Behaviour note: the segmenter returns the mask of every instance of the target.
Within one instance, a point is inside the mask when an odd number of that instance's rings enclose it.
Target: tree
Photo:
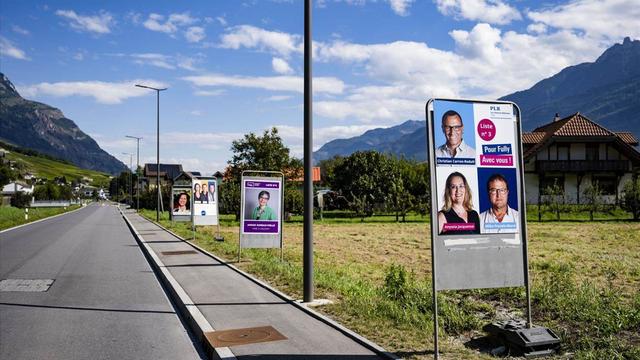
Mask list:
[[[347,199],[350,203],[352,208],[363,220],[365,216],[371,216],[373,212],[373,206],[377,204],[384,204],[392,185],[391,180],[391,176],[393,173],[393,164],[389,157],[375,151],[371,151],[363,152],[359,151],[346,158],[335,168],[335,176],[334,185]]]
[[[545,199],[544,197],[544,203],[550,207],[552,211],[556,213],[556,218],[559,222],[560,218],[560,213],[565,210],[566,202],[566,195],[563,188],[558,184],[557,179],[553,185],[547,186],[544,190]]]
[[[278,129],[274,127],[269,130],[265,130],[262,136],[257,136],[253,133],[246,134],[243,139],[232,141],[231,150],[234,154],[232,158],[228,163],[230,167],[226,169],[230,172],[231,177],[239,179],[242,171],[247,170],[276,171],[280,171],[284,173],[286,178],[290,179],[299,178],[302,173],[302,160],[290,157],[290,150],[282,143],[282,139],[278,134]]]
[[[621,206],[625,211],[631,212],[634,220],[640,220],[640,177],[637,177],[634,179],[626,182],[623,191],[623,197],[622,201]]]
[[[600,210],[602,206],[602,196],[603,192],[599,185],[597,181],[587,187],[583,192],[585,202],[589,210],[590,216],[590,221],[594,221],[594,213]]]
[[[240,215],[240,180],[243,170],[276,171],[282,171],[288,181],[301,177],[303,172],[301,160],[290,156],[290,151],[283,143],[276,127],[266,130],[261,137],[252,133],[246,134],[243,138],[232,142],[231,150],[234,154],[225,172],[220,192],[221,199],[225,213],[235,213],[238,220]],[[285,208],[285,212],[292,210]]]
[[[17,175],[8,165],[3,162],[1,163],[0,164],[0,187],[3,187],[8,184],[12,181],[16,179]]]

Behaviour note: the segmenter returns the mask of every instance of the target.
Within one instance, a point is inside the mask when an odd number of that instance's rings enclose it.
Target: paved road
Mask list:
[[[115,207],[92,205],[76,212],[0,234],[0,279],[55,279],[47,292],[32,292],[0,291],[0,359],[197,359],[201,358],[130,232]]]

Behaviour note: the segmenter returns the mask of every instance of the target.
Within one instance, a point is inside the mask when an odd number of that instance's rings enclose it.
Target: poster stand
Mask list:
[[[266,176],[261,180],[265,180],[269,178],[278,179],[280,182],[280,195],[279,228],[279,236],[280,260],[283,261],[283,229],[282,224],[284,217],[284,191],[285,181],[284,174],[279,171],[246,170],[244,170],[241,175],[240,191],[241,193],[241,203],[239,233],[238,260],[238,264],[241,260],[243,244],[243,238],[250,236],[249,234],[243,234],[245,203],[245,191],[244,187],[246,174],[252,174],[255,176],[261,175]],[[258,247],[263,247],[268,248],[272,246],[255,246]],[[278,176],[270,176],[268,175],[280,175]]]
[[[211,177],[193,176],[192,179],[191,188],[195,190],[195,185],[200,183],[202,188],[206,187],[209,188],[214,182],[215,186],[213,192],[207,190],[209,194],[213,194],[214,198],[213,202],[215,205],[214,209],[203,207],[205,205],[202,201],[198,203],[200,208],[196,210],[196,205],[195,194],[192,198],[192,211],[191,215],[192,219],[193,242],[197,240],[197,225],[217,225],[217,231],[213,238],[219,241],[223,241],[224,239],[220,234],[219,208],[218,197],[218,180],[216,176]],[[211,207],[212,201],[211,200],[207,199],[206,204]]]
[[[522,153],[520,111],[515,103],[502,101],[486,101],[455,99],[430,99],[426,105],[428,157],[430,168],[430,177],[432,193],[431,231],[432,279],[432,294],[434,337],[434,360],[439,358],[439,331],[437,290],[451,290],[524,286],[526,290],[526,322],[522,328],[512,330],[523,332],[532,329],[530,283],[529,279],[526,216],[526,204],[524,190],[524,167]],[[509,189],[515,190],[516,194],[510,200],[517,204],[516,219],[509,223],[478,223],[479,229],[474,226],[469,215],[473,206],[467,209],[467,220],[463,223],[456,221],[439,220],[439,207],[443,206],[442,217],[446,217],[452,207],[445,207],[443,199],[437,199],[443,191],[443,198],[451,200],[453,192],[458,196],[459,186],[452,179],[464,184],[465,200],[472,183],[477,194],[476,205],[480,200],[480,178],[486,182],[485,196],[489,194],[489,184],[504,184],[507,189],[500,189],[502,196],[509,196]],[[472,151],[466,157],[455,151],[465,151],[459,144],[452,151],[453,155],[443,152],[453,139],[456,132],[461,139],[467,133],[465,146]],[[496,334],[513,329],[497,326],[488,326]],[[489,124],[493,132],[490,136],[482,132],[483,124]],[[483,178],[484,171],[488,174],[505,174],[498,180],[494,177]],[[553,339],[547,339],[549,349],[559,344]],[[513,224],[507,231],[493,231],[491,225],[499,229],[507,229],[507,224]],[[499,193],[494,188],[491,193],[495,203]],[[484,213],[492,214],[493,203]],[[444,140],[445,144],[436,149],[436,142],[440,143]],[[444,134],[435,135],[440,126]],[[446,187],[443,179],[448,174]],[[506,162],[492,164],[494,160]],[[442,124],[437,123],[442,115]],[[457,229],[472,230],[465,232]],[[538,331],[544,328],[534,327]],[[483,210],[479,205],[476,209]],[[438,270],[443,270],[442,276]]]

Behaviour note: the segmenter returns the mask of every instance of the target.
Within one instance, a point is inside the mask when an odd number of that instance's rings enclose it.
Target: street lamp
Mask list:
[[[133,189],[132,182],[132,170],[131,172],[132,164],[132,158],[133,154],[131,153],[122,152],[123,155],[129,155],[130,157],[129,176],[129,196],[130,204],[132,204],[132,187]]]
[[[137,156],[136,177],[136,181],[137,179],[136,186],[137,204],[136,208],[136,212],[139,212],[139,208],[140,180],[140,175],[138,174],[139,164],[139,144],[142,137],[139,137],[127,135],[124,137],[135,139],[137,140]]]
[[[159,212],[161,200],[160,196],[160,173],[159,152],[159,108],[160,110],[159,103],[159,97],[160,91],[168,90],[165,88],[156,88],[144,85],[136,84],[136,87],[144,88],[156,91],[157,95],[157,217],[156,219],[159,223]]]

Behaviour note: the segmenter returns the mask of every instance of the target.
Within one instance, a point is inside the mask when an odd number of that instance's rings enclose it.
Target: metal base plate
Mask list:
[[[259,327],[236,329],[223,330],[219,331],[207,332],[204,334],[210,344],[217,348],[220,347],[226,347],[272,341],[283,340],[288,339],[271,326],[265,326],[263,327]]]
[[[0,291],[5,292],[46,292],[54,282],[54,279],[5,279],[0,281]]]
[[[167,255],[180,255],[193,254],[197,254],[197,252],[193,250],[181,250],[177,251],[162,251],[161,254],[166,256]]]

